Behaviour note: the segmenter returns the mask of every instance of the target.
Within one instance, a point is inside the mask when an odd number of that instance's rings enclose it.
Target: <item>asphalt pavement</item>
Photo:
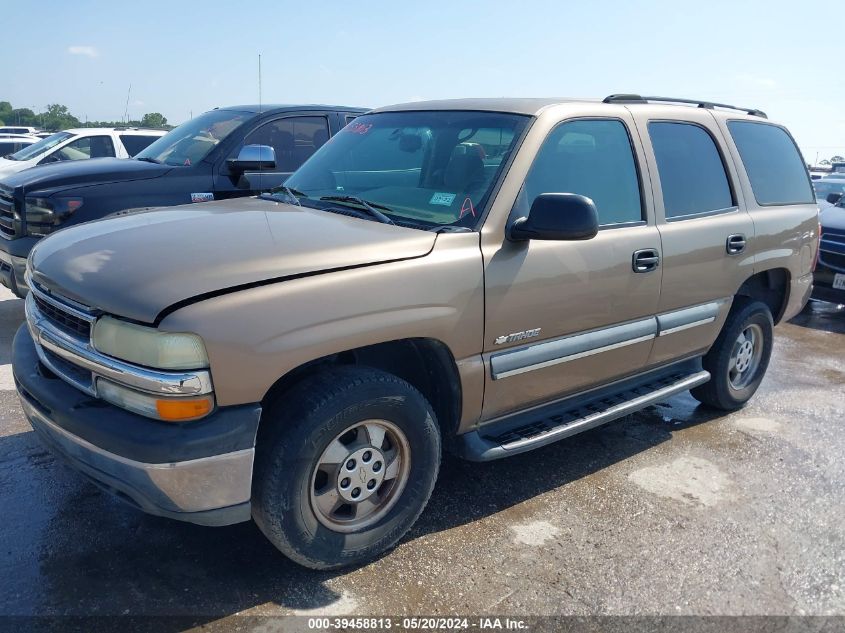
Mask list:
[[[180,615],[221,630],[240,628],[241,615],[387,615],[476,614],[553,615],[686,614],[845,615],[845,308],[818,303],[789,323],[777,327],[773,360],[760,391],[746,409],[729,415],[702,408],[687,393],[612,424],[536,451],[484,465],[445,458],[435,493],[417,525],[395,550],[373,563],[343,572],[313,572],[294,565],[277,552],[251,523],[222,528],[206,528],[148,516],[110,497],[49,454],[29,427],[15,393],[9,364],[11,339],[23,318],[23,303],[3,290],[0,296],[0,615]]]

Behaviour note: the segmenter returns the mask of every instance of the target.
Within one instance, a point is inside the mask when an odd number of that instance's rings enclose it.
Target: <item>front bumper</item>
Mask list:
[[[25,277],[27,258],[14,256],[5,251],[0,248],[0,283],[11,290],[17,296],[23,298],[27,295],[29,289],[25,281]]]
[[[161,422],[133,414],[79,391],[58,378],[40,362],[30,333],[24,324],[17,332],[13,345],[13,366],[15,379],[24,411],[33,428],[51,449],[104,488],[148,513],[204,525],[224,525],[250,520],[250,500],[255,438],[261,410],[257,404],[221,408],[203,420],[180,424]]]
[[[845,271],[839,270],[835,270],[825,265],[821,260],[817,265],[814,275],[814,286],[812,296],[815,299],[840,304],[845,304],[845,290],[835,289],[833,286],[834,274],[845,274]]]

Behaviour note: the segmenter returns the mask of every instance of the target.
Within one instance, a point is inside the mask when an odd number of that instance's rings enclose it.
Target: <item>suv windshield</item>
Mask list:
[[[12,160],[21,161],[25,161],[34,158],[51,149],[60,143],[73,136],[73,134],[68,132],[58,132],[32,144],[7,157]]]
[[[356,197],[379,209],[392,219],[428,227],[447,225],[475,227],[501,170],[530,118],[514,114],[462,111],[380,112],[356,118],[322,148],[286,181],[286,185],[300,195],[302,204],[324,207],[356,203],[339,197]],[[336,201],[318,200],[329,196],[335,197]]]
[[[223,110],[211,110],[177,127],[154,142],[136,155],[135,159],[177,166],[189,166],[203,160],[217,145],[242,124],[253,116],[248,113]]]

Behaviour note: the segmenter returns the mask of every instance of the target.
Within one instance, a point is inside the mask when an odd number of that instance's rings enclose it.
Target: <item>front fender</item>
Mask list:
[[[159,328],[169,331],[188,331],[198,333],[206,343],[217,400],[221,406],[260,401],[278,379],[305,363],[356,348],[405,338],[430,338],[443,342],[458,363],[481,353],[484,332],[483,271],[478,233],[440,234],[431,252],[426,257],[326,273],[233,292],[185,306],[165,317]]]

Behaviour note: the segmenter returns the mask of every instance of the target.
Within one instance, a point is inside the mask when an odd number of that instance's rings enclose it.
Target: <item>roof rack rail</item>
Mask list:
[[[714,102],[679,98],[648,96],[642,96],[634,94],[614,94],[603,99],[603,103],[615,103],[619,104],[630,103],[641,103],[658,102],[694,105],[700,108],[710,109],[717,108],[723,108],[741,111],[753,116],[757,116],[763,118],[768,118],[764,111],[757,109],[752,109]]]

